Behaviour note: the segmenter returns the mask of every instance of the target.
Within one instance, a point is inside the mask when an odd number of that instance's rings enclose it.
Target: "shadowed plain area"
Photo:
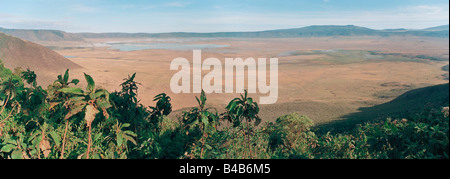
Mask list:
[[[422,110],[437,109],[449,105],[449,83],[412,90],[403,94],[391,101],[371,107],[366,107],[358,108],[359,112],[344,115],[341,120],[335,121],[319,126],[319,129],[325,129],[328,131],[340,132],[349,131],[354,128],[358,124],[362,124],[369,121],[379,119],[384,119],[389,117],[394,119],[399,118],[409,118],[409,116],[419,114]]]

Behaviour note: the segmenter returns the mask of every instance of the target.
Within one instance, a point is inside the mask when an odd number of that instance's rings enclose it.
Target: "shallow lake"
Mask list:
[[[229,47],[228,45],[208,44],[194,44],[174,43],[109,43],[106,45],[110,46],[110,49],[114,49],[122,51],[134,51],[141,50],[154,49],[175,50],[183,51],[196,50],[209,49],[218,48]]]
[[[77,56],[63,56],[66,58],[77,58]]]

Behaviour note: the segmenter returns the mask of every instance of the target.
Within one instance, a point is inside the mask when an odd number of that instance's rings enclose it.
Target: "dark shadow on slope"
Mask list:
[[[449,106],[449,83],[445,84],[433,86],[412,90],[405,93],[393,100],[389,102],[371,107],[366,107],[358,109],[360,112],[349,114],[342,117],[342,120],[336,121],[321,125],[317,127],[317,132],[321,133],[325,133],[329,131],[335,133],[343,132],[352,130],[359,124],[379,119],[394,118],[404,118],[408,119],[410,116],[421,112],[426,109],[430,109],[434,108],[438,109],[445,106]]]

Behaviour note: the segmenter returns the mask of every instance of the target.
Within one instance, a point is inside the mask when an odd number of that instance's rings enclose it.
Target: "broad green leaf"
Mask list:
[[[134,81],[134,79],[136,75],[136,73],[134,73],[130,78],[129,80],[132,81]]]
[[[212,148],[209,144],[205,144],[205,145],[208,150],[212,150]]]
[[[105,100],[109,102],[110,101],[110,93],[107,90],[104,90],[105,91]],[[103,89],[102,89],[103,90]]]
[[[80,81],[78,79],[74,79],[69,83],[74,83],[72,84],[77,85]]]
[[[108,101],[102,100],[101,101],[97,101],[97,105],[99,108],[103,108],[106,109],[112,107],[112,106]]]
[[[204,91],[202,90],[201,94],[200,99],[203,105],[204,103],[205,105],[205,103],[207,99],[207,98]]]
[[[65,88],[59,90],[59,91],[67,94],[82,95],[84,94],[83,90],[79,88],[67,87]]]
[[[126,138],[126,141],[129,141],[136,145],[137,145],[137,143],[131,135],[125,135],[123,136],[125,140]]]
[[[199,105],[201,105],[201,103],[198,97],[196,95],[196,99]]]
[[[126,139],[127,137],[127,141],[129,141],[136,145],[137,145],[137,142],[131,137],[127,136]]]
[[[91,92],[93,92],[95,89],[95,83],[92,77],[89,75],[85,73],[84,72],[85,78],[88,84],[87,86],[87,90]]]
[[[8,153],[9,152],[13,149],[17,147],[16,146],[11,144],[8,144],[4,146],[1,148],[1,151]]]
[[[162,94],[159,94],[155,96],[153,101],[157,101],[166,97],[168,95],[164,93],[160,93]]]
[[[106,98],[106,96],[109,96],[108,92],[105,90],[98,90],[100,91],[96,92],[94,97],[96,98],[94,99],[100,98],[103,94]]]
[[[68,68],[65,72],[64,77],[63,79],[64,83],[67,83],[69,78],[69,70]]]
[[[122,123],[122,128],[125,128],[130,126],[130,124],[128,123],[124,123],[123,125]]]
[[[257,126],[261,123],[261,119],[258,117],[256,118],[255,119],[255,126]]]
[[[104,133],[100,132],[96,134],[93,139],[95,141],[100,140],[98,139],[103,138],[103,134]]]
[[[20,150],[14,150],[11,155],[11,158],[14,159],[24,159],[22,158],[23,156],[22,155],[23,151],[19,149]]]
[[[231,113],[232,110],[234,113],[235,109],[236,105],[237,105],[236,101],[233,101],[229,103],[228,109]]]
[[[61,145],[60,144],[60,139],[61,141],[60,136],[55,132],[57,131],[51,131],[50,134],[54,141],[57,146]]]
[[[85,101],[84,102],[84,98],[83,100],[74,101],[71,103],[69,104],[73,107],[71,107],[72,109],[76,108],[80,106],[84,106],[88,103]]]
[[[39,146],[40,142],[42,141],[42,137],[41,132],[35,132],[39,135],[36,135],[36,139],[35,137],[33,141],[32,139],[32,145],[36,147]]]
[[[253,104],[253,99],[251,98],[247,98],[247,103],[251,105]]]
[[[95,100],[96,98],[96,96],[94,92],[90,92],[92,93],[89,93],[89,96],[91,100]]]
[[[239,98],[234,98],[232,101],[238,102],[242,100]]]
[[[210,113],[206,111],[202,111],[201,115],[204,117],[206,117],[210,116]]]
[[[126,131],[122,132],[130,136],[137,137],[137,133],[136,135],[134,132],[127,130],[129,131]]]
[[[75,102],[84,100],[86,98],[83,96],[77,96],[69,98],[69,100]]]
[[[67,114],[66,115],[64,119],[66,120],[79,113],[85,108],[85,105],[82,105],[78,106],[74,108]]]
[[[60,82],[58,83],[63,84],[63,79],[61,75],[58,75],[57,78],[58,79],[54,82]]]
[[[37,136],[42,133],[40,132],[36,132],[34,133],[28,138],[28,142],[35,140],[36,140]]]
[[[237,107],[236,114],[237,116],[241,116],[243,114],[243,110],[242,106],[238,106],[240,107]]]
[[[121,134],[118,134],[117,137],[117,146],[121,146],[123,142],[123,138]]]
[[[208,118],[206,116],[202,116],[201,118],[201,122],[206,126],[210,125],[209,124]]]

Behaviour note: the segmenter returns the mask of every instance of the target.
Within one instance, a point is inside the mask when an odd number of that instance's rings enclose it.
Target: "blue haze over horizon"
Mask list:
[[[394,29],[398,28],[419,29],[449,24],[449,1],[445,0],[213,0],[138,0],[132,1],[118,0],[0,0],[0,27],[20,29],[53,29],[71,32],[125,32],[132,33],[143,32],[150,33],[173,32],[223,32],[256,31],[305,27],[312,25],[353,25],[366,27],[374,29]]]

